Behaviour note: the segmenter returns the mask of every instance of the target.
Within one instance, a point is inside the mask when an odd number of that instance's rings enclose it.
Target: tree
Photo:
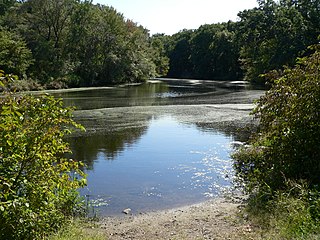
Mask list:
[[[258,84],[264,84],[265,80],[262,75],[274,69],[282,69],[285,64],[293,67],[296,57],[301,56],[304,50],[308,46],[317,43],[317,37],[319,33],[319,25],[315,28],[317,21],[315,17],[311,20],[310,15],[314,16],[314,13],[318,11],[318,6],[314,3],[306,4],[307,1],[299,0],[296,1],[286,0],[278,2],[271,0],[261,0],[258,7],[250,10],[246,10],[237,14],[240,18],[237,34],[237,38],[241,47],[240,54],[240,58],[245,74],[245,79]]]
[[[23,40],[19,35],[0,28],[0,68],[7,72],[11,72],[22,77],[26,72],[30,65],[33,63],[31,51],[27,48],[26,44]]]
[[[2,0],[0,3],[0,16],[5,15],[5,14],[11,6],[12,7],[16,2],[16,0]]]
[[[189,41],[192,35],[193,31],[194,30],[187,30],[185,29],[176,34],[175,33],[172,37],[172,42],[171,46],[168,46],[168,56],[170,60],[169,63],[169,68],[168,77],[184,78],[188,78],[192,77],[192,70],[193,68],[191,63],[190,62],[189,57],[191,52],[190,43]]]
[[[297,64],[293,69],[287,68],[282,76],[275,79],[272,87],[260,100],[254,112],[260,121],[259,131],[251,143],[250,147],[242,149],[239,153],[235,154],[236,165],[239,175],[246,184],[246,190],[251,193],[257,192],[272,195],[278,190],[284,190],[288,181],[298,182],[302,180],[307,182],[311,188],[319,186],[320,182],[319,176],[320,170],[319,157],[320,159],[320,148],[318,143],[320,140],[320,117],[319,113],[320,105],[320,46],[316,45],[314,53],[307,57],[299,59]]]
[[[193,68],[193,75],[195,78],[221,80],[227,80],[238,79],[241,75],[240,66],[238,62],[239,54],[238,55],[239,50],[236,41],[233,27],[236,26],[231,22],[218,24],[205,25],[194,31],[194,33],[190,41],[191,47],[190,61],[192,62]]]
[[[69,64],[65,50],[67,43],[66,39],[70,25],[70,21],[76,1],[74,0],[30,0],[24,2],[17,11],[18,11],[21,20],[17,27],[26,40],[30,49],[32,50],[35,61],[33,69],[31,69],[33,76],[43,83],[50,81],[52,77],[56,79],[67,73]]]
[[[215,60],[212,55],[210,49],[211,44],[214,40],[214,35],[217,31],[220,25],[211,25],[207,24],[199,27],[199,29],[195,30],[190,40],[191,49],[190,54],[190,61],[193,65],[192,74],[194,78],[201,79],[210,79],[213,74],[214,70],[212,63]]]
[[[126,48],[126,52],[123,57],[128,61],[130,67],[126,69],[127,77],[130,82],[139,82],[147,80],[151,77],[155,77],[157,73],[156,72],[156,68],[157,68],[155,60],[155,56],[153,54],[157,50],[152,48],[149,39],[149,34],[147,30],[141,26],[137,26],[133,21],[127,21],[127,31],[128,33],[126,39],[129,40],[125,42]]]
[[[18,96],[7,91],[7,87],[15,78],[11,75],[7,75],[0,71],[1,88],[4,92],[0,102],[0,226],[0,239],[33,239],[42,238],[52,231],[56,230],[68,217],[73,214],[76,206],[79,202],[77,189],[85,184],[84,174],[80,169],[81,163],[73,160],[64,158],[63,155],[69,151],[68,144],[64,142],[63,138],[69,131],[66,127],[71,127],[83,128],[72,120],[71,109],[62,107],[62,100],[57,100],[47,95],[42,96],[22,95]]]
[[[155,75],[155,64],[153,60],[152,51],[149,42],[149,37],[147,32],[144,28],[129,20],[125,20],[122,14],[118,13],[115,9],[101,5],[94,6],[89,2],[78,5],[72,20],[71,29],[69,38],[69,42],[75,42],[78,44],[70,44],[70,50],[74,55],[76,65],[75,72],[81,78],[84,85],[105,85],[123,82],[128,82],[141,81]]]
[[[165,45],[167,43],[165,43],[167,36],[166,36],[162,34],[157,34],[152,36],[150,40],[151,44],[152,51],[151,55],[154,63],[155,63],[156,67],[156,75],[159,76],[166,76],[169,70],[169,59],[166,54]]]

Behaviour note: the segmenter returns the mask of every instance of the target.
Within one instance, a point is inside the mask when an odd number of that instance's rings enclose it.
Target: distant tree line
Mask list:
[[[119,83],[143,81],[151,77],[162,76],[177,78],[187,78],[229,80],[245,79],[254,83],[265,84],[264,74],[274,69],[282,70],[284,65],[293,66],[296,57],[308,55],[307,46],[319,43],[320,27],[320,9],[318,1],[304,0],[257,0],[258,7],[238,13],[239,21],[204,25],[195,30],[183,30],[171,36],[160,34],[150,36],[147,29],[127,19],[110,6],[94,5],[91,0],[5,0],[0,2],[0,69],[17,75],[28,82],[52,88],[87,86],[100,86]]]
[[[28,0],[22,1],[6,0],[0,2],[0,68],[6,72],[15,74],[22,78],[30,78],[44,86],[51,88],[86,86],[99,86],[118,83],[143,81],[148,78],[166,74],[168,62],[167,57],[161,53],[161,46],[152,41],[146,29],[127,19],[111,7],[100,5],[94,5],[90,0]]]
[[[177,78],[189,78],[212,79],[228,80],[243,79],[257,83],[264,84],[265,79],[262,75],[274,69],[281,70],[284,65],[293,66],[295,62],[296,57],[303,56],[307,54],[306,50],[308,46],[319,42],[318,36],[320,35],[320,8],[319,1],[307,0],[282,0],[278,1],[268,0],[258,0],[258,7],[248,10],[243,11],[238,14],[239,22],[232,22],[204,25],[195,30],[184,30],[172,36],[157,35],[153,38],[161,39],[164,44],[167,55],[170,59],[170,66],[167,76]]]

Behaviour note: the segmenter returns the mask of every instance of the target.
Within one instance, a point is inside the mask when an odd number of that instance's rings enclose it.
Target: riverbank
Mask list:
[[[76,220],[62,230],[48,238],[50,240],[121,240],[128,239],[147,240],[151,239],[194,240],[194,239],[201,240],[207,239],[226,240],[224,239],[235,240],[242,239],[244,240],[263,239],[263,232],[257,225],[253,225],[248,218],[248,215],[243,213],[242,208],[245,207],[241,203],[220,198],[194,205],[167,210],[144,213],[136,215],[123,215],[123,217],[109,217],[101,219],[98,221],[82,221]]]
[[[260,239],[258,233],[247,218],[241,211],[242,205],[233,201],[229,201],[225,199],[215,199],[199,204],[175,209],[141,214],[133,216],[115,217],[110,217],[100,220],[98,227],[98,232],[103,233],[106,238],[111,240],[130,239],[137,239],[141,240],[154,239],[239,239]]]

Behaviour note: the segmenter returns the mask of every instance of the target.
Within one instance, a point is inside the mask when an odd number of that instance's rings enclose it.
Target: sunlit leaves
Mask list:
[[[249,165],[258,171],[252,172],[245,172],[240,168],[238,169],[240,174],[245,180],[247,184],[247,190],[252,192],[256,189],[262,189],[266,186],[273,191],[280,190],[285,187],[285,183],[289,180],[296,181],[304,180],[312,186],[320,185],[319,177],[320,171],[319,159],[320,155],[319,139],[320,133],[320,116],[319,112],[320,106],[320,53],[319,46],[313,47],[316,52],[305,58],[300,58],[297,65],[292,69],[288,68],[284,71],[283,75],[273,81],[274,85],[259,101],[258,105],[254,112],[260,121],[260,126],[259,131],[256,137],[252,142],[252,146],[235,155],[239,165],[244,166],[243,170],[247,170]],[[255,154],[259,150],[259,156]]]
[[[21,76],[26,73],[26,71],[32,63],[32,56],[31,51],[27,48],[26,44],[19,35],[13,33],[0,28],[0,68],[8,72],[16,74]]]
[[[296,58],[305,50],[308,45],[316,44],[319,30],[313,27],[309,17],[304,13],[316,11],[316,6],[307,4],[302,0],[296,1],[296,4],[290,4],[289,1],[279,1],[268,0],[266,1],[259,1],[259,7],[241,12],[238,15],[240,19],[237,31],[237,37],[240,43],[241,49],[240,54],[240,58],[245,74],[245,79],[255,83],[264,84],[265,80],[261,74],[268,72],[274,69],[283,69],[284,65],[293,66]]]
[[[56,229],[64,220],[67,216],[73,214],[73,209],[78,200],[76,189],[85,184],[84,175],[80,169],[82,164],[74,160],[63,158],[64,153],[70,152],[68,145],[63,139],[65,127],[74,128],[83,128],[72,120],[72,109],[62,107],[62,100],[57,100],[48,95],[39,96],[19,95],[8,92],[1,98],[0,107],[0,210],[0,239],[33,239],[43,237],[46,233]],[[8,77],[2,71],[1,82],[5,83]]]

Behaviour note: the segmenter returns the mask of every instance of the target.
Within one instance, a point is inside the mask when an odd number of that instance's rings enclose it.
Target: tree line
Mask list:
[[[233,80],[244,79],[255,83],[264,84],[266,79],[263,75],[274,69],[282,70],[284,65],[293,66],[295,62],[296,57],[301,57],[309,54],[307,47],[319,42],[318,36],[320,35],[320,7],[318,1],[302,0],[282,0],[278,1],[270,0],[258,0],[258,7],[240,12],[238,15],[239,21],[204,25],[195,30],[183,30],[171,36],[166,36],[162,34],[155,35],[154,38],[161,39],[166,49],[166,53],[170,60],[169,71],[166,76],[176,78],[187,78]]]
[[[90,0],[29,0],[23,1],[7,0],[0,3],[0,66],[5,72],[15,74],[22,78],[28,77],[45,86],[53,88],[87,86],[98,86],[126,82],[136,82],[153,77],[166,74],[166,66],[168,61],[165,55],[161,55],[158,44],[152,42],[147,29],[126,18],[112,7],[101,5],[94,5]]]
[[[318,1],[302,0],[257,0],[258,7],[243,11],[238,14],[239,21],[203,25],[194,30],[183,30],[171,36],[163,34],[150,35],[147,29],[128,19],[111,7],[98,4],[94,5],[91,0],[5,0],[0,3],[0,68],[6,72],[15,74],[27,80],[28,85],[37,84],[51,88],[87,86],[100,86],[128,82],[138,82],[153,77],[162,76],[176,78],[186,78],[228,80],[244,79],[259,84],[264,84],[266,80],[264,75],[273,69],[282,70],[284,65],[293,66],[296,58],[308,55],[307,47],[317,43],[320,32],[320,9]]]

